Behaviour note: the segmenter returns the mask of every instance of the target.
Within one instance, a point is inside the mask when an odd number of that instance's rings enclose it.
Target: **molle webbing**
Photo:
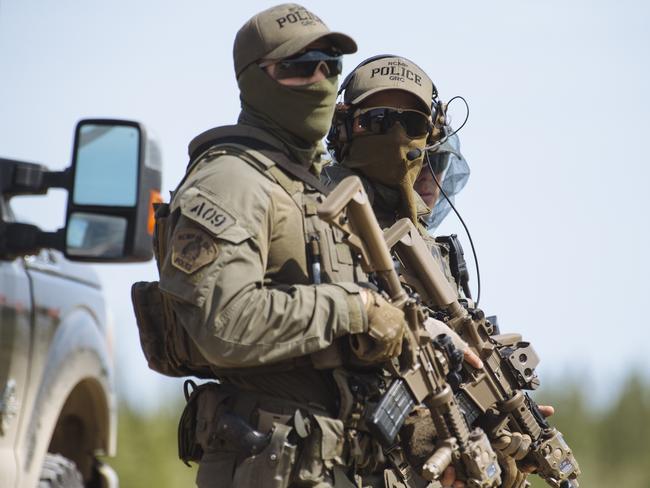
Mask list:
[[[280,150],[255,138],[243,136],[223,136],[225,137],[216,138],[206,142],[197,147],[191,154],[189,168],[197,159],[213,146],[224,144],[237,144],[242,145],[259,152],[276,163],[277,166],[294,177],[325,195],[329,194],[329,188],[321,182],[318,178],[297,162],[293,162],[287,155]]]

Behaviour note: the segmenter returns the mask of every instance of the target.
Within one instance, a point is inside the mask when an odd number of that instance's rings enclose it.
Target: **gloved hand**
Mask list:
[[[511,432],[505,428],[497,432],[492,444],[495,450],[506,456],[511,457],[516,461],[520,461],[528,454],[532,440],[528,435],[517,432]],[[540,411],[544,417],[548,417],[554,415],[554,407],[546,405],[537,405]],[[527,472],[533,472],[529,469],[523,469]]]
[[[510,464],[515,465],[519,473],[526,474],[535,473],[536,467],[523,459],[529,452],[531,440],[527,434],[511,433],[505,429],[497,433],[496,439],[492,444],[498,454],[506,456],[513,461],[505,460]],[[545,418],[553,415],[555,410],[553,406],[543,405],[537,405],[540,411]],[[514,483],[511,488],[527,487],[528,485]],[[517,475],[517,480],[522,480],[521,475]],[[524,475],[523,480],[526,480]]]
[[[527,473],[519,468],[517,461],[521,460],[528,454],[532,440],[528,435],[517,432],[512,433],[508,430],[504,429],[497,433],[497,437],[492,443],[496,453],[502,472],[501,476],[502,480],[501,488],[524,488],[530,486],[527,480]]]
[[[530,486],[530,482],[527,481],[528,473],[520,470],[514,457],[505,455],[503,452],[497,449],[496,452],[498,461],[501,468],[501,477],[502,481],[501,488],[526,488]]]
[[[403,337],[407,326],[403,312],[385,299],[378,293],[368,289],[361,289],[361,295],[365,305],[368,321],[368,330],[366,334],[355,335],[351,337],[352,348],[356,356],[362,361],[369,364],[383,362],[397,356],[401,353]]]
[[[516,461],[523,459],[528,454],[532,440],[528,435],[515,432],[514,433],[504,429],[497,433],[497,437],[492,443],[493,447],[499,452],[506,456],[511,457]]]

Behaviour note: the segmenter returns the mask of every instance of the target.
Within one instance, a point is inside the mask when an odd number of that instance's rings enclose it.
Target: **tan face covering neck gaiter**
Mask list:
[[[349,168],[358,170],[372,181],[380,183],[390,188],[398,189],[402,196],[400,208],[396,209],[399,216],[409,218],[417,224],[417,206],[413,186],[423,164],[423,153],[412,161],[407,158],[407,152],[417,148],[423,148],[426,144],[427,135],[414,139],[408,137],[402,125],[396,122],[385,134],[365,134],[355,135],[347,149],[347,154],[341,164]]]

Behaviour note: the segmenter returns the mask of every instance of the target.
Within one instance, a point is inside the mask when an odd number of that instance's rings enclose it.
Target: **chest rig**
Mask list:
[[[278,272],[265,276],[265,283],[289,286],[299,284],[356,283],[367,279],[351,248],[345,243],[344,234],[340,229],[333,227],[318,217],[317,210],[329,191],[315,176],[297,163],[292,162],[285,154],[255,139],[246,137],[225,137],[214,141],[212,146],[194,160],[198,161],[221,155],[234,156],[253,167],[271,181],[277,184],[291,199],[295,208],[295,214],[301,217],[302,249],[298,248],[297,238],[293,241],[296,247],[291,250],[293,257],[303,253],[304,273]],[[314,367],[318,369],[330,369],[339,367],[347,363],[346,338],[337,340],[326,349],[282,363],[264,366],[264,373],[288,371],[296,367]],[[213,369],[217,376],[235,374],[259,374],[258,368],[232,369],[225,371]],[[277,250],[281,245],[274,246],[272,242],[268,252],[269,263],[285,260],[287,255]],[[277,234],[284,234],[281,227]],[[189,167],[188,174],[195,168]]]
[[[284,153],[255,139],[242,137],[229,137],[215,141],[218,145],[207,152],[217,151],[221,154],[235,156],[253,167],[267,178],[280,186],[292,200],[302,218],[302,229],[307,279],[306,283],[318,284],[325,283],[356,282],[365,277],[350,248],[345,242],[343,232],[320,219],[317,214],[317,209],[329,192],[329,188],[322,183],[311,173],[297,163],[292,162]],[[285,283],[281,273],[275,277],[278,282],[290,285],[304,281],[291,276]],[[269,250],[270,260],[273,260],[275,251],[273,243]],[[299,249],[292,249],[292,254],[299,253]],[[282,228],[277,232],[282,234]]]
[[[324,199],[323,193],[316,191],[300,182],[290,178],[277,165],[267,169],[265,174],[270,177],[287,192],[302,214],[305,251],[310,284],[350,282],[357,282],[363,275],[350,247],[344,241],[344,234],[340,229],[332,227],[317,216],[317,209]]]

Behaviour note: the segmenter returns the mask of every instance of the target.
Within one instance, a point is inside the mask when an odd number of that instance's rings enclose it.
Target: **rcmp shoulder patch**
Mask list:
[[[197,223],[209,231],[216,236],[236,223],[236,219],[203,193],[199,191],[191,190],[181,199],[181,211],[183,215]]]
[[[191,227],[176,230],[172,239],[172,254],[171,261],[173,266],[188,274],[191,274],[206,265],[214,261],[218,254],[218,248],[216,243],[212,237],[200,228]]]

